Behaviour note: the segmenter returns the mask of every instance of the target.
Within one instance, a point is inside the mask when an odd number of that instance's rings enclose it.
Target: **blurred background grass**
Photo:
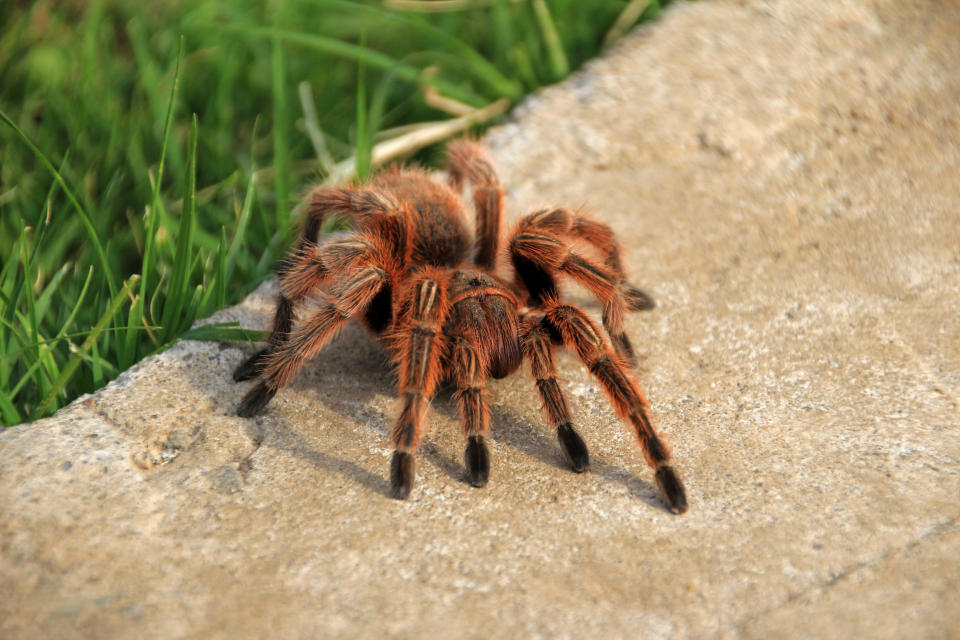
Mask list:
[[[183,336],[210,339],[255,339],[259,336],[228,325],[190,329],[194,321],[240,299],[266,277],[294,234],[296,197],[309,182],[369,173],[376,142],[491,105],[476,118],[483,127],[495,112],[541,86],[559,81],[638,21],[654,17],[665,3],[654,0],[475,0],[295,1],[209,0],[144,3],[129,0],[0,2],[0,417],[6,426],[46,416],[77,396],[100,387],[135,362]],[[438,148],[419,151],[414,160],[432,165],[442,157]]]

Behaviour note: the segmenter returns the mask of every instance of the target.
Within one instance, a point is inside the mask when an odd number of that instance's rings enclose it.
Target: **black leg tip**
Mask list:
[[[412,489],[415,473],[414,456],[408,453],[399,451],[395,451],[391,461],[391,495],[394,499],[405,500],[409,495]]]
[[[579,473],[586,472],[589,468],[589,456],[586,444],[570,424],[562,424],[557,429],[557,435],[564,453],[574,472]]]
[[[624,295],[628,308],[634,311],[640,311],[651,310],[656,307],[656,303],[653,298],[646,293],[635,287],[628,286],[624,292]]]
[[[237,415],[241,417],[252,417],[260,413],[276,393],[276,391],[271,389],[261,382],[250,390],[243,398],[237,410]]]
[[[656,481],[662,492],[667,503],[668,509],[675,514],[681,514],[687,511],[688,506],[684,487],[682,481],[670,465],[664,465],[657,469],[655,476]]]
[[[487,484],[489,477],[490,462],[489,455],[483,436],[470,436],[465,453],[465,462],[468,472],[470,484],[475,487],[480,488]]]
[[[267,350],[262,350],[252,356],[236,368],[233,373],[233,380],[237,382],[249,380],[259,376],[263,363],[267,354]]]

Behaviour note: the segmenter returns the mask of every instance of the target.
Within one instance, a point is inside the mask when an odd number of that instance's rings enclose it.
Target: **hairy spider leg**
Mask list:
[[[606,343],[599,329],[585,313],[573,306],[560,303],[556,297],[545,301],[544,309],[547,321],[557,330],[565,345],[572,348],[609,397],[614,408],[620,416],[629,422],[649,464],[655,471],[655,477],[670,510],[678,514],[686,511],[687,503],[684,487],[678,475],[669,463],[671,456],[666,442],[658,435],[649,418],[649,406],[639,387],[619,358]]]
[[[624,310],[638,311],[654,309],[656,305],[653,299],[643,291],[627,282],[625,272],[620,255],[620,249],[614,233],[607,224],[577,214],[572,214],[572,224],[569,231],[571,236],[588,242],[600,252],[604,259],[604,263],[618,278],[616,295],[604,304],[602,314],[603,324],[618,354],[625,358],[632,366],[636,366],[636,359],[633,347],[624,329]]]
[[[451,143],[448,147],[447,158],[451,184],[456,191],[461,192],[465,181],[469,181],[473,188],[473,196],[476,214],[476,247],[473,263],[486,270],[494,270],[498,254],[504,195],[504,191],[490,161],[482,148],[473,141],[463,139]]]
[[[243,417],[250,417],[260,412],[273,397],[281,387],[288,383],[303,364],[317,354],[339,331],[350,318],[365,311],[388,280],[388,274],[382,267],[375,264],[369,264],[351,272],[333,284],[330,294],[321,294],[319,307],[302,321],[297,322],[289,334],[288,339],[266,357],[259,382],[246,394],[236,413]]]
[[[259,375],[269,355],[287,341],[295,318],[296,309],[304,299],[307,291],[322,287],[329,277],[329,273],[319,256],[318,246],[311,243],[301,243],[297,250],[286,256],[277,270],[280,287],[271,331],[267,340],[267,347],[254,354],[235,369],[233,379],[238,382],[255,378]]]
[[[449,343],[448,356],[443,368],[455,386],[454,398],[458,404],[464,435],[467,439],[465,462],[470,482],[475,487],[483,487],[489,479],[489,455],[485,441],[490,426],[490,409],[485,384],[487,377],[503,378],[518,368],[521,360],[518,341],[517,311],[518,301],[506,283],[487,273],[469,269],[455,271],[450,279],[450,311],[444,330]]]
[[[250,380],[258,376],[269,356],[287,341],[294,321],[296,310],[307,294],[322,287],[334,270],[325,259],[317,238],[329,214],[346,212],[354,226],[365,228],[389,238],[397,235],[397,230],[402,228],[395,211],[394,203],[381,194],[369,191],[345,188],[317,187],[309,194],[306,221],[298,243],[278,265],[276,269],[281,290],[279,294],[271,332],[267,341],[267,347],[251,356],[233,372],[234,381]],[[368,325],[378,333],[386,327],[384,307],[389,301],[389,291],[374,306],[373,317],[368,318]]]
[[[606,267],[618,278],[618,286],[628,309],[633,311],[650,310],[656,307],[655,301],[647,294],[627,282],[618,244],[613,230],[605,223],[589,218],[565,208],[547,209],[531,215],[533,226],[541,226],[550,231],[585,241],[594,247],[602,256]]]
[[[403,400],[404,406],[391,433],[395,448],[391,463],[391,491],[394,498],[405,499],[411,491],[415,476],[415,455],[424,434],[425,413],[441,376],[443,349],[442,329],[447,312],[445,277],[443,270],[435,267],[426,267],[412,277],[409,286],[401,294],[402,315],[396,328],[391,332],[390,343],[398,372],[398,392]]]
[[[486,485],[489,477],[490,459],[485,440],[490,428],[490,409],[488,395],[485,386],[486,374],[476,350],[470,340],[463,335],[457,335],[451,338],[452,347],[449,366],[452,380],[455,387],[454,397],[457,403],[467,444],[465,452],[465,464],[471,485],[478,488]]]
[[[275,271],[281,286],[271,331],[267,340],[268,346],[250,357],[233,372],[234,381],[245,381],[258,376],[269,354],[277,349],[286,341],[291,330],[295,314],[295,307],[303,298],[303,292],[310,290],[303,287],[294,287],[301,290],[301,295],[284,289],[283,283],[290,275],[302,282],[308,279],[319,288],[326,279],[329,273],[317,255],[317,243],[320,231],[327,214],[349,203],[349,198],[344,195],[344,190],[319,188],[311,192],[306,219],[298,243],[276,266]]]
[[[607,224],[572,212],[572,225],[569,232],[573,237],[582,239],[594,246],[603,255],[605,264],[619,279],[618,286],[626,307],[633,311],[650,310],[656,307],[655,301],[647,294],[641,290],[629,284],[626,280],[625,270],[621,261],[619,244],[613,231]]]
[[[589,456],[586,444],[573,427],[565,395],[559,385],[553,360],[554,343],[563,341],[561,337],[543,315],[528,314],[522,319],[521,342],[524,357],[530,364],[531,374],[535,381],[545,417],[555,430],[562,449],[573,471],[579,473],[586,471],[589,467]]]
[[[571,242],[578,237],[573,230],[577,216],[563,208],[536,212],[522,219],[510,242],[511,255],[515,268],[525,283],[530,277],[536,293],[530,290],[534,303],[539,305],[545,297],[557,294],[556,285],[550,272],[560,273],[583,285],[597,297],[603,306],[603,324],[618,354],[631,365],[635,367],[635,357],[632,345],[624,330],[623,319],[626,302],[624,294],[624,280],[618,254],[600,250],[608,264],[601,265],[573,250]],[[600,237],[595,233],[592,239],[596,240]],[[632,292],[636,289],[627,285]],[[603,226],[598,224],[593,230]]]

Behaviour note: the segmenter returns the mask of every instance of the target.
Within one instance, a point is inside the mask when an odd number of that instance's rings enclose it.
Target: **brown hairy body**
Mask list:
[[[448,150],[449,186],[420,170],[392,168],[378,175],[368,185],[314,189],[309,196],[309,208],[300,241],[278,268],[280,295],[267,348],[248,359],[234,373],[234,380],[258,379],[239,405],[239,416],[257,415],[305,362],[317,354],[350,319],[360,320],[384,341],[394,363],[403,407],[391,434],[395,449],[391,465],[392,496],[405,499],[413,487],[415,454],[424,436],[427,406],[441,381],[451,381],[467,441],[465,461],[471,485],[483,487],[489,478],[489,456],[485,441],[491,425],[485,380],[508,376],[527,360],[548,419],[574,472],[589,468],[587,447],[574,428],[553,362],[553,350],[560,345],[572,350],[599,382],[618,414],[629,423],[672,513],[683,513],[687,507],[684,486],[670,463],[669,448],[651,424],[648,404],[633,374],[634,352],[622,325],[625,311],[653,308],[653,300],[627,282],[614,235],[609,226],[566,209],[548,209],[525,216],[510,235],[506,249],[514,273],[511,282],[497,274],[503,207],[503,189],[487,157],[475,142],[453,142]],[[566,278],[587,288],[603,304],[602,329],[580,309],[561,300],[557,281]],[[323,222],[332,215],[348,217],[350,230],[318,238]],[[461,193],[470,184],[476,220],[471,231]]]

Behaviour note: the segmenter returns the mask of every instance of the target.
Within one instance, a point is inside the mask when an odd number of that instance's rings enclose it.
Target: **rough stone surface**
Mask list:
[[[349,330],[277,397],[261,420],[241,420],[231,414],[249,384],[232,384],[229,374],[251,347],[183,342],[46,420],[5,430],[0,444],[0,637],[257,638],[298,637],[960,637],[960,419],[960,7],[954,2],[779,1],[678,4],[570,80],[525,102],[512,121],[486,137],[509,190],[512,217],[546,204],[585,205],[620,231],[634,279],[658,299],[659,308],[628,320],[641,354],[642,379],[687,485],[691,510],[679,518],[665,511],[632,442],[595,385],[571,356],[559,366],[581,430],[593,453],[593,472],[576,476],[565,469],[557,444],[542,422],[532,383],[522,374],[490,385],[494,407],[492,484],[478,491],[463,481],[459,427],[448,392],[433,402],[433,430],[420,458],[418,484],[408,503],[387,498],[388,432],[397,408],[381,349],[359,329]],[[262,328],[269,324],[271,284],[215,318]]]

